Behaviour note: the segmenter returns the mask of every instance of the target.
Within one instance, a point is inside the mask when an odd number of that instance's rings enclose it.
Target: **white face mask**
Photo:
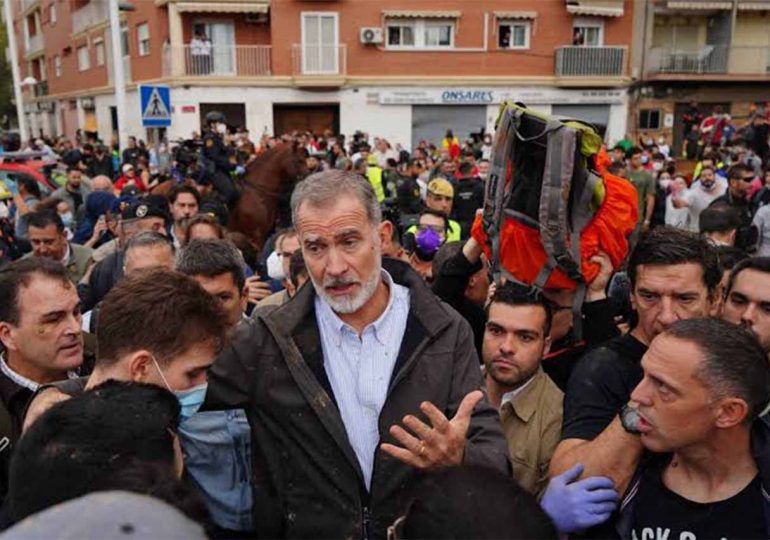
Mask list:
[[[221,134],[222,134],[226,133],[227,129],[227,128],[226,124],[222,123],[218,123],[216,126],[216,131]]]
[[[268,276],[272,279],[277,280],[282,280],[286,278],[283,267],[281,259],[277,252],[273,251],[267,259],[266,263]]]
[[[663,163],[659,162],[653,162],[653,163],[652,167],[654,171],[658,171],[662,170],[663,166]]]
[[[672,179],[661,179],[659,182],[660,187],[665,190],[668,190],[672,183]]]

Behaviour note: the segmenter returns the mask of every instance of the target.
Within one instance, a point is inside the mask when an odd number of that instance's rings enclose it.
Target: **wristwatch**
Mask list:
[[[624,405],[619,414],[620,421],[625,431],[636,436],[642,432],[638,429],[640,416],[637,410],[627,404]]]

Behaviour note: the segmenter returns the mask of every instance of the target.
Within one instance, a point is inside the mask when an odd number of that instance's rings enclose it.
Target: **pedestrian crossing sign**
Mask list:
[[[140,86],[140,91],[142,118],[142,123],[143,127],[167,127],[171,125],[171,113],[170,92],[168,86]]]

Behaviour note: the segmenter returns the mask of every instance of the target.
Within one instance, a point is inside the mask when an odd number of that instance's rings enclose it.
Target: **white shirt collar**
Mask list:
[[[34,392],[36,392],[41,385],[41,384],[27,378],[11,369],[7,364],[5,360],[4,353],[0,353],[0,371],[18,385]],[[78,374],[68,370],[67,375],[69,379],[78,378]]]
[[[501,401],[501,408],[508,402],[510,402],[531,384],[534,380],[536,376],[532,376],[528,381],[518,388],[510,392],[503,394]]]

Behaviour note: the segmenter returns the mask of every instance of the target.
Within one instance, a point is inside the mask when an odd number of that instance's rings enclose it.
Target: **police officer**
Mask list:
[[[221,112],[213,111],[205,116],[206,131],[203,136],[204,146],[202,152],[204,167],[216,191],[220,193],[226,203],[230,205],[237,199],[238,193],[236,188],[230,177],[232,171],[243,174],[243,168],[230,162],[223,138],[227,126],[225,117]]]

